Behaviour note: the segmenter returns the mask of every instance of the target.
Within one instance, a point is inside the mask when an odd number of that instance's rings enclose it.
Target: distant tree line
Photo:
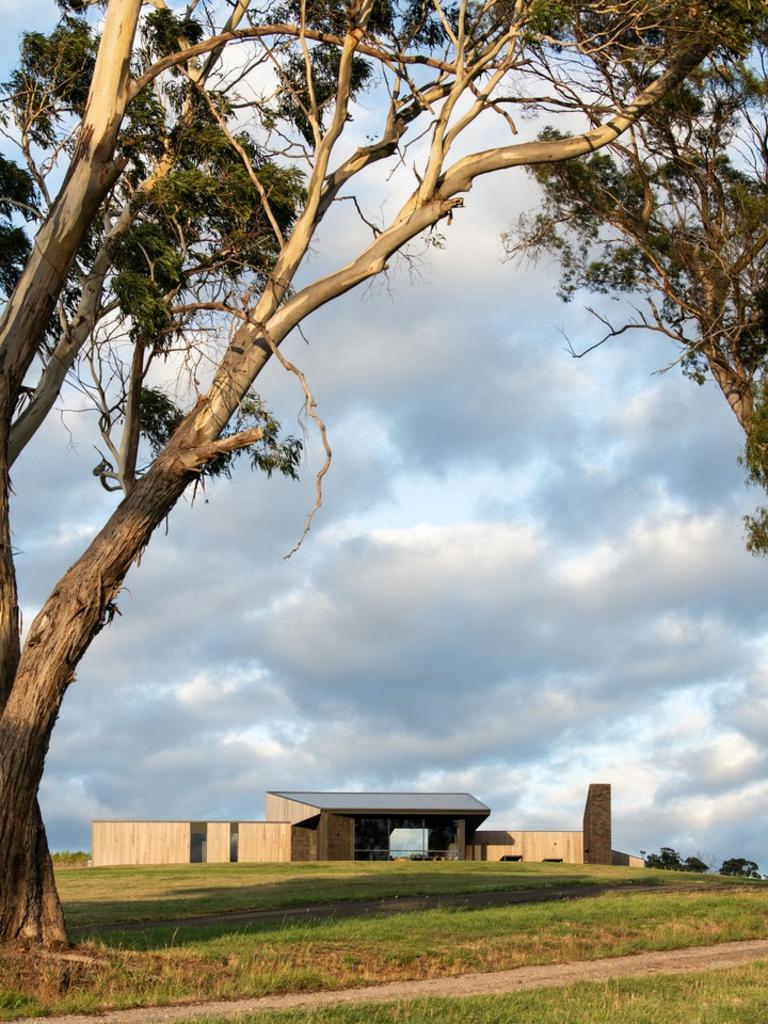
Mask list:
[[[715,866],[709,865],[697,856],[689,856],[683,859],[679,853],[672,848],[662,846],[658,853],[648,853],[641,851],[646,867],[666,870],[700,872],[701,873],[713,871]],[[735,857],[724,860],[717,873],[723,875],[754,879],[762,879],[758,864],[751,860],[739,857]]]

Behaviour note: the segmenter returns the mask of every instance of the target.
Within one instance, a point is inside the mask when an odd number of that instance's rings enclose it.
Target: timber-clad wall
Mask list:
[[[354,818],[333,813],[329,811],[322,811],[317,830],[317,860],[352,860],[354,856],[353,848],[354,838]]]
[[[207,822],[207,831],[206,860],[209,863],[230,863],[230,837],[231,827],[229,821],[225,822]]]
[[[583,839],[580,831],[541,831],[519,830],[506,831],[478,830],[466,848],[466,859],[496,861],[500,860],[502,856],[521,856],[524,861],[541,861],[547,859],[562,859],[564,863],[577,864],[584,863]]]
[[[265,799],[265,816],[268,821],[297,823],[320,814],[319,809],[313,806],[267,793]]]
[[[645,862],[644,858],[635,855],[627,854],[623,852],[612,850],[612,864],[616,866],[645,867]]]
[[[238,826],[238,863],[278,862],[290,862],[292,858],[292,827],[290,822],[282,821],[240,822]]]
[[[179,864],[190,863],[190,823],[174,821],[94,821],[92,827],[92,862],[94,866],[169,864]]]
[[[611,784],[589,784],[583,822],[584,842],[584,862],[590,864],[612,864]]]

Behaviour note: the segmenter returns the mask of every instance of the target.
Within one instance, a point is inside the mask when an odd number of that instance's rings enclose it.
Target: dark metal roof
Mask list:
[[[327,792],[305,791],[271,791],[272,795],[316,807],[321,810],[354,812],[377,811],[387,811],[396,813],[419,812],[449,812],[482,814],[487,816],[491,810],[469,793],[382,792]]]

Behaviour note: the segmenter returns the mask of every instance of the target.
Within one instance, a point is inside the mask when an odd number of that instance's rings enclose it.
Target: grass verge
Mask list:
[[[474,1024],[734,1024],[765,1024],[768,983],[768,962],[697,974],[620,980],[603,983],[579,983],[558,989],[540,990],[501,996],[487,996],[462,999],[433,999],[391,1004],[328,1008],[275,1013],[267,1012],[237,1018],[238,1024],[465,1024],[470,1021]],[[215,1018],[197,1018],[193,1024],[224,1024]]]

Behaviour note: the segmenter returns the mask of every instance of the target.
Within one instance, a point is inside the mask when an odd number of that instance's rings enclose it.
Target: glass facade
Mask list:
[[[462,820],[437,816],[431,817],[394,815],[377,817],[356,817],[354,827],[354,856],[356,860],[394,860],[399,859],[422,860],[455,860],[460,858],[460,836]]]

